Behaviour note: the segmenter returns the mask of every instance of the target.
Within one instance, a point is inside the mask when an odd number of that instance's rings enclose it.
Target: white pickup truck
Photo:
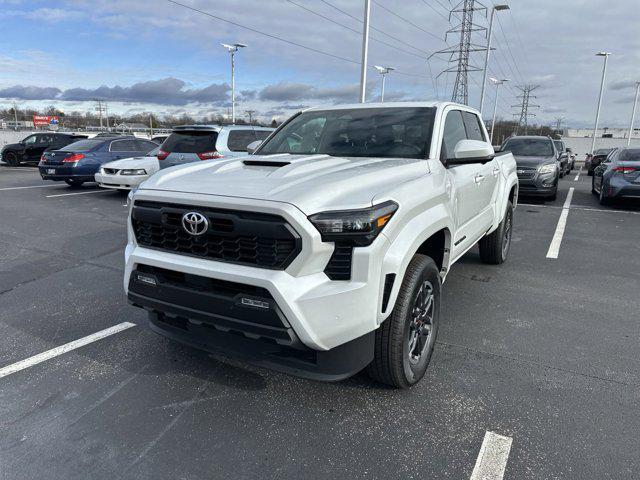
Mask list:
[[[147,180],[129,198],[129,221],[124,284],[130,304],[147,309],[153,331],[199,348],[241,358],[263,366],[315,379],[341,380],[365,368],[374,379],[403,389],[421,380],[431,358],[441,318],[441,287],[453,263],[478,243],[481,259],[488,264],[501,264],[508,256],[518,189],[516,164],[511,153],[495,154],[478,112],[457,103],[403,103],[361,104],[308,109],[293,116],[247,157],[199,162],[166,169]]]

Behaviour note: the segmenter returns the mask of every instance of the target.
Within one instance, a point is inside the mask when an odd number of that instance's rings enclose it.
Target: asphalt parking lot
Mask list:
[[[445,284],[444,317],[432,363],[423,381],[411,390],[397,391],[378,386],[363,374],[333,385],[296,378],[186,348],[148,331],[144,311],[128,306],[122,287],[126,200],[122,193],[41,181],[36,169],[0,167],[0,373],[0,479],[64,479],[369,478],[470,479],[486,432],[494,432],[512,440],[505,473],[505,479],[631,479],[640,476],[640,318],[638,314],[640,279],[640,203],[631,201],[603,208],[590,193],[590,176],[573,174],[564,179],[556,202],[533,202],[523,198],[517,210],[512,250],[508,262],[500,267],[483,265],[475,249],[453,268]],[[66,353],[61,349],[40,364],[32,361],[16,372],[6,367],[115,326],[119,328]]]

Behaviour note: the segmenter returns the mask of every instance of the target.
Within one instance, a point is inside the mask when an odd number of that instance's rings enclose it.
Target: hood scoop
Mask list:
[[[242,163],[247,166],[256,166],[269,167],[278,168],[286,166],[291,164],[290,162],[282,161],[255,160],[244,160]]]

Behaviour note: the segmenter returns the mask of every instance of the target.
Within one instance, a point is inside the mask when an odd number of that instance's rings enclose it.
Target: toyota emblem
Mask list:
[[[192,211],[187,213],[183,214],[182,219],[182,225],[185,231],[191,235],[195,236],[199,236],[205,233],[208,229],[209,223],[206,217],[202,213]]]

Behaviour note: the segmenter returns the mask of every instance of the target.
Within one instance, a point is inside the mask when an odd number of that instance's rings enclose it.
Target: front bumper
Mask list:
[[[97,172],[94,177],[99,186],[104,188],[121,189],[131,189],[137,186],[144,181],[149,178],[149,175],[122,175],[104,174]]]
[[[548,174],[542,175],[536,173],[534,177],[530,179],[519,179],[519,192],[520,196],[535,196],[542,197],[551,196],[557,192],[557,183],[558,181],[557,174]]]
[[[244,199],[219,198],[214,196],[172,193],[171,202],[194,206],[254,211],[280,215],[295,229],[302,239],[302,250],[285,270],[273,270],[251,266],[227,263],[142,247],[137,245],[129,224],[129,239],[125,254],[126,263],[124,286],[132,302],[147,308],[153,315],[164,314],[193,319],[198,313],[176,311],[172,305],[146,304],[133,296],[130,286],[131,277],[140,265],[144,265],[222,281],[262,288],[268,292],[274,303],[283,315],[283,324],[299,342],[300,346],[318,354],[331,351],[340,346],[365,336],[375,330],[385,317],[382,311],[382,262],[389,245],[385,236],[381,235],[368,247],[354,249],[351,281],[331,281],[323,271],[333,252],[333,244],[322,242],[317,231],[302,212],[290,204]],[[164,193],[138,189],[135,200],[167,200]],[[186,335],[200,330],[190,325]],[[197,335],[186,343],[198,342]]]

